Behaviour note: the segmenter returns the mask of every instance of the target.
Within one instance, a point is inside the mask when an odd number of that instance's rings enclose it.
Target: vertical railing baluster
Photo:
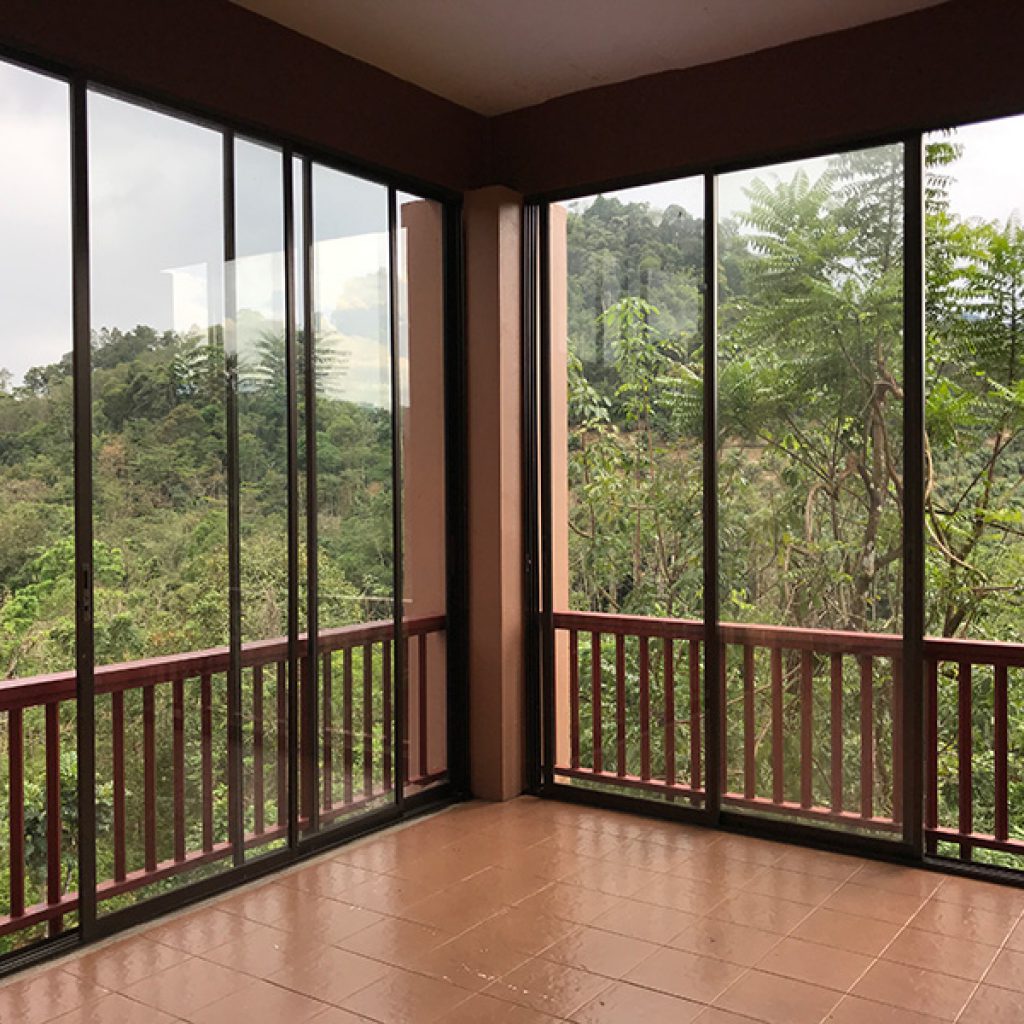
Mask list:
[[[421,633],[418,638],[417,657],[418,698],[419,716],[418,720],[419,732],[419,770],[421,778],[426,778],[429,773],[429,755],[428,663],[427,634]]]
[[[113,799],[114,859],[114,876],[116,881],[123,881],[127,873],[126,826],[126,806],[124,696],[123,691],[117,690],[111,694],[111,708]]]
[[[62,835],[59,703],[53,702],[45,704],[46,813],[47,857],[47,902],[50,907],[60,904],[63,884],[62,875]],[[63,929],[63,916],[59,915],[49,920],[48,930],[50,937],[59,934]]]
[[[617,774],[621,777],[625,776],[627,771],[626,720],[625,642],[625,637],[621,634],[615,634],[615,672],[616,694],[616,726]]]
[[[185,755],[184,732],[184,681],[176,678],[172,684],[172,760],[173,782],[173,844],[175,861],[180,862],[184,860],[186,851],[185,820]]]
[[[157,827],[156,760],[155,697],[155,686],[150,684],[143,687],[143,758],[144,780],[144,859],[146,871],[156,871],[157,861]]]
[[[21,917],[25,908],[25,824],[24,801],[24,730],[22,709],[16,708],[8,711],[8,774],[9,782],[8,801],[10,828],[9,869],[10,893],[10,913],[12,918]]]
[[[641,778],[646,781],[651,779],[650,710],[649,638],[642,635],[639,639],[639,708],[641,731]]]
[[[287,697],[287,662],[281,661],[276,664],[276,791],[276,824],[283,828],[288,822],[288,803],[287,780],[289,740],[287,718],[288,714]]]
[[[937,659],[926,659],[925,697],[926,749],[925,809],[924,822],[926,830],[938,828],[938,684],[939,668]],[[937,847],[935,837],[925,834],[925,850],[930,854],[935,854]]]
[[[830,660],[830,706],[831,806],[833,813],[840,814],[844,809],[844,706],[843,683],[843,655],[838,653],[832,653]]]
[[[201,678],[200,686],[201,700],[201,778],[202,800],[202,839],[204,852],[212,852],[214,839],[213,804],[212,726],[212,687],[210,674],[203,674]]]
[[[592,654],[591,659],[592,728],[593,746],[593,771],[597,774],[601,774],[603,770],[602,702],[601,634],[597,632],[591,632],[591,639]]]
[[[962,860],[971,860],[973,855],[973,847],[962,839],[973,834],[973,740],[972,715],[973,693],[972,666],[970,662],[962,661],[958,665],[958,811],[958,827],[961,838],[960,848]]]
[[[780,804],[784,802],[784,767],[783,688],[782,650],[778,647],[773,647],[770,654],[771,676],[771,711],[773,803]]]
[[[806,809],[811,808],[813,801],[813,653],[805,650],[801,654],[800,700],[801,716],[801,764],[800,768],[801,786],[801,806]]]
[[[743,730],[744,798],[751,799],[756,796],[755,726],[754,690],[755,686],[755,648],[748,644],[743,646]]]
[[[252,669],[252,708],[253,780],[252,789],[253,811],[253,830],[256,835],[261,835],[265,832],[264,791],[264,681],[262,666],[254,665]]]
[[[382,644],[382,707],[383,729],[383,760],[382,779],[384,792],[388,792],[392,789],[393,781],[392,724],[392,644],[389,639],[385,639]]]
[[[569,641],[570,655],[569,664],[570,678],[569,683],[570,723],[570,769],[577,770],[580,766],[580,707],[579,654],[578,632],[573,628],[569,633]]]
[[[701,760],[702,738],[701,668],[701,643],[699,639],[691,639],[688,644],[689,656],[689,708],[690,730],[690,770],[691,788],[695,791],[702,787],[702,767]],[[674,721],[673,723],[673,740],[674,738]]]
[[[374,760],[373,737],[373,667],[372,644],[365,643],[362,650],[363,686],[363,725],[362,746],[363,768],[363,794],[369,798],[373,792],[373,774]]]
[[[994,670],[994,776],[995,818],[994,835],[997,840],[1006,841],[1009,835],[1008,770],[1008,673],[1006,665],[995,665]]]
[[[892,795],[893,821],[898,824],[902,822],[903,814],[903,677],[902,658],[897,655],[892,658],[892,677],[893,681],[892,700],[892,737],[891,741],[892,759]]]
[[[663,679],[665,776],[666,786],[673,787],[676,783],[676,720],[673,640],[670,636],[663,639]]]
[[[333,652],[327,651],[322,654],[322,680],[323,690],[321,714],[322,739],[321,743],[322,753],[322,785],[321,808],[326,811],[333,806],[333,763],[332,740],[333,727],[332,723],[333,713],[332,672]]]
[[[345,647],[343,655],[343,800],[345,805],[351,804],[353,799],[353,771],[354,767],[353,744],[353,651],[351,647]]]
[[[861,817],[867,819],[873,818],[873,754],[874,738],[873,715],[873,658],[869,655],[862,655],[859,660],[860,664],[860,761]]]

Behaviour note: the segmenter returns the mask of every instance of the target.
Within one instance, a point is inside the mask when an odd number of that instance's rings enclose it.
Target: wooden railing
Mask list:
[[[97,668],[95,674],[97,741],[97,803],[110,819],[104,837],[97,840],[98,902],[112,901],[190,870],[230,858],[233,848],[226,808],[231,805],[227,711],[227,647]],[[78,842],[74,816],[74,779],[62,778],[62,745],[74,756],[76,676],[68,672],[0,683],[0,755],[6,745],[7,793],[0,792],[6,814],[0,818],[0,850],[7,854],[8,906],[0,883],[0,938],[45,924],[56,935],[79,906],[64,847]],[[300,829],[309,825],[311,794],[318,788],[320,823],[346,815],[393,792],[395,777],[392,727],[394,632],[392,622],[377,622],[324,631],[320,634],[318,787],[314,787],[301,749],[313,749],[300,721]],[[242,647],[243,847],[250,851],[284,842],[288,831],[287,640],[248,643]],[[444,616],[408,619],[403,626],[408,682],[408,737],[403,753],[408,786],[423,787],[445,777],[444,740],[431,734],[430,693],[444,673]],[[308,664],[300,638],[300,696],[305,696]],[[28,788],[41,790],[36,807],[25,801]],[[26,751],[26,739],[42,741],[42,751]],[[27,852],[37,855],[32,873]]]
[[[903,639],[894,635],[725,623],[720,625],[723,805],[884,834],[903,831]],[[708,767],[704,760],[702,698],[704,627],[700,621],[576,612],[555,613],[556,775],[579,783],[636,790],[661,799],[701,804]],[[973,860],[978,850],[996,851],[1007,863],[1024,854],[1024,820],[1011,820],[1010,792],[1024,769],[1024,749],[1016,777],[1010,711],[1024,695],[1024,645],[931,638],[925,640],[926,787],[925,838],[930,853],[948,852],[952,843],[962,859]],[[1022,669],[1015,702],[1014,669]]]

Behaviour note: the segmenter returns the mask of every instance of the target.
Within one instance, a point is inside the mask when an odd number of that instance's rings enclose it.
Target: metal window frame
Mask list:
[[[401,820],[427,813],[468,795],[468,728],[466,563],[466,442],[461,195],[455,191],[371,165],[168,98],[130,90],[66,64],[41,59],[0,43],[0,61],[64,83],[68,89],[71,186],[71,267],[76,598],[76,698],[79,924],[0,957],[1,977],[216,895]],[[242,792],[241,701],[240,482],[238,472],[237,366],[225,365],[229,536],[228,606],[230,637],[228,765],[235,782],[229,817],[233,850],[229,868],[126,908],[98,916],[96,895],[95,658],[93,623],[93,491],[88,98],[94,92],[215,131],[222,139],[225,354],[227,358],[231,268],[235,256],[234,146],[248,140],[280,151],[282,163],[288,487],[288,835],[286,847],[245,858]],[[388,274],[392,367],[393,444],[400,444],[399,423],[395,262],[396,233],[394,207],[397,190],[441,205],[443,226],[442,263],[443,297],[445,489],[447,508],[446,535],[448,780],[317,833],[300,833],[300,718],[310,705],[300,708],[299,578],[300,552],[299,396],[297,311],[303,302],[307,393],[313,387],[313,286],[312,188],[302,189],[304,295],[296,295],[295,159],[300,160],[303,178],[311,184],[314,163],[388,188],[390,252]],[[397,574],[401,555],[401,466],[392,461]],[[399,741],[404,729],[405,703],[395,699],[392,710],[396,752],[396,792],[401,792]],[[316,669],[316,558],[307,558],[312,577],[309,601],[313,646],[308,663]],[[307,450],[307,467],[315,466],[315,415],[307,418]],[[317,550],[315,514],[306,520],[308,552]],[[395,629],[401,631],[401,589],[395,588]],[[313,499],[306,510],[315,512],[316,473],[306,473]],[[315,717],[312,733],[314,779],[318,736]]]

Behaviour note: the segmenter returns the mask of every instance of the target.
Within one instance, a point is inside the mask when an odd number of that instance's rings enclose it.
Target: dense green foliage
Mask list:
[[[900,146],[833,157],[821,171],[792,166],[747,185],[743,212],[720,224],[718,499],[721,614],[724,620],[888,633],[902,631],[903,491],[903,166]],[[702,348],[700,291],[703,223],[683,210],[601,197],[569,215],[570,602],[576,609],[697,618],[702,614]],[[1024,496],[1020,495],[1024,406],[1019,347],[1024,297],[1024,234],[1014,218],[1003,224],[964,220],[950,206],[947,188],[961,150],[951,141],[935,141],[927,149],[927,631],[939,635],[1022,642]],[[992,675],[981,671],[975,681],[976,805],[979,828],[992,828]],[[875,774],[882,813],[890,806],[892,664],[875,659]],[[956,680],[945,672],[940,681],[943,820],[955,820]],[[828,660],[815,659],[815,729],[814,801],[828,804]],[[799,786],[799,663],[786,660],[786,796]],[[742,677],[734,661],[728,675],[730,785],[741,785]],[[763,794],[771,750],[764,682],[757,691],[757,772]],[[859,738],[856,712],[846,718],[848,779],[856,777]],[[1011,816],[1019,833],[1024,824],[1024,781],[1013,767]],[[1024,724],[1010,702],[1014,749],[1024,749]],[[847,665],[848,707],[857,705],[856,664]],[[613,675],[611,648],[602,652],[606,683]],[[614,761],[613,729],[605,738],[606,759]],[[768,664],[757,655],[757,679],[767,680]],[[636,680],[637,652],[629,647],[630,679]],[[847,806],[859,799],[855,782],[847,787]],[[605,713],[614,721],[613,690]]]

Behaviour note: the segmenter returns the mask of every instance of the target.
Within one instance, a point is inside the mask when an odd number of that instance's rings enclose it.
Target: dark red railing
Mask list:
[[[720,625],[724,805],[759,812],[893,834],[902,831],[903,747],[902,640],[899,636],[731,623]],[[701,694],[704,630],[700,621],[560,611],[554,615],[556,675],[556,774],[562,778],[641,791],[669,800],[699,803],[704,799]],[[942,843],[954,843],[968,861],[977,848],[1024,856],[1024,821],[1011,822],[1009,797],[1013,762],[1008,716],[1012,702],[1011,669],[1024,669],[1024,645],[930,638],[925,641],[926,729],[925,839],[931,852],[943,852]],[[991,830],[980,827],[972,808],[982,793]]]
[[[226,769],[226,674],[230,663],[227,647],[98,668],[95,674],[98,731],[109,754],[109,764],[97,763],[97,785],[110,790],[110,874],[97,885],[97,899],[104,902],[201,866],[230,857],[233,848],[223,808],[230,805],[230,774]],[[0,683],[0,716],[6,716],[7,760],[6,828],[0,820],[0,848],[6,846],[9,874],[9,907],[0,906],[0,937],[46,923],[49,934],[60,933],[65,917],[77,911],[78,893],[67,890],[62,845],[66,828],[74,835],[73,822],[62,821],[69,793],[62,793],[61,745],[74,742],[75,673],[67,672]],[[320,636],[320,675],[319,821],[325,824],[393,791],[392,696],[394,629],[389,621],[323,631]],[[287,837],[287,641],[280,639],[243,645],[244,847],[249,851]],[[408,674],[408,734],[416,738],[404,748],[408,786],[424,787],[444,777],[444,738],[432,736],[428,691],[432,673],[443,679],[445,618],[437,616],[406,620],[403,628]],[[42,718],[44,781],[43,809],[45,860],[41,888],[31,886],[26,869],[26,841],[31,838],[26,813],[26,760],[29,716]],[[309,824],[309,774],[300,779],[300,828]],[[341,731],[335,729],[331,718],[340,701],[331,689],[341,663]],[[129,863],[131,826],[139,838],[140,863]],[[157,753],[161,745],[170,752],[169,770]],[[141,746],[141,772],[129,752]],[[300,681],[307,679],[307,659],[300,658]],[[129,782],[135,775],[141,780],[141,799]],[[361,672],[359,701],[355,687],[355,666]],[[170,738],[157,734],[170,718]]]

